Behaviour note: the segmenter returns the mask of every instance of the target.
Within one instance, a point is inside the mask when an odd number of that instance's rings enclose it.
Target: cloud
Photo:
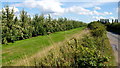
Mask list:
[[[101,3],[92,3],[94,2],[90,3],[84,3],[79,6],[74,6],[66,8],[63,8],[60,6],[64,5],[59,1],[61,0],[50,0],[52,1],[48,0],[42,0],[40,1],[36,0],[38,1],[34,0],[27,0],[22,3],[16,4],[13,5],[17,7],[22,7],[35,8],[39,8],[40,10],[40,12],[41,10],[43,14],[47,14],[58,15],[62,15],[62,14],[67,12],[70,13],[68,12],[76,13],[82,15],[92,15],[97,14],[97,15],[101,14],[95,11],[91,11],[87,9],[84,8],[92,7],[96,5],[103,4]],[[96,9],[100,9],[100,7],[96,7]]]
[[[14,12],[15,13],[19,12],[19,9],[15,7],[9,7],[9,9],[11,12],[13,8]],[[2,9],[5,11],[5,8]],[[0,13],[2,10],[1,8]]]
[[[15,16],[19,17],[19,9],[15,7],[10,6],[12,7],[9,6],[9,10],[12,11],[12,9],[13,9]],[[2,14],[2,9],[5,11],[5,8],[3,8],[1,9],[0,10],[0,14]]]
[[[108,19],[118,19],[115,17],[111,17]]]
[[[44,14],[58,15],[62,15],[64,13],[73,13],[81,15],[110,15],[113,13],[109,12],[101,12],[95,11],[98,10],[102,9],[99,7],[95,7],[93,6],[99,5],[104,3],[99,2],[101,3],[96,2],[98,3],[90,2],[92,3],[85,3],[81,4],[78,6],[73,6],[66,8],[61,7],[63,4],[59,1],[61,0],[39,0],[41,1],[35,0],[27,0],[21,3],[15,4],[12,6],[21,7],[35,8],[39,8],[40,11]],[[85,9],[89,7],[93,7],[94,8],[92,9],[96,9],[95,10],[91,10]]]
[[[80,6],[73,6],[68,8],[67,9],[66,7],[65,12],[70,13],[68,12],[73,13],[74,13],[82,15],[111,15],[113,13],[109,12],[99,12],[95,10],[91,11],[93,10],[89,10]]]
[[[100,10],[102,8],[98,7],[94,7],[95,10]]]
[[[92,18],[96,20],[105,19],[110,19],[110,21],[113,19],[118,19],[114,17],[109,17],[97,16],[93,16]]]
[[[88,15],[92,14],[90,10],[84,8],[79,6],[71,6],[73,7],[66,8],[65,11],[67,13],[74,13],[82,15]]]
[[[98,20],[103,19],[107,19],[104,17],[100,16],[98,17],[94,16],[91,18]]]
[[[118,2],[120,0],[60,0],[58,1],[65,2]]]
[[[24,1],[23,3],[15,4],[13,5],[17,7],[23,7],[34,8],[38,8],[41,10],[39,11],[43,11],[41,12],[45,14],[49,13],[57,15],[62,14],[64,12],[64,8],[61,7],[62,3],[58,2],[60,1],[52,0],[43,0],[39,1],[31,0],[28,2],[28,0]]]
[[[98,2],[119,2],[119,0],[98,0]]]
[[[65,2],[118,2],[120,0],[58,0],[56,1]],[[6,0],[8,1],[4,0],[1,0],[1,2],[23,2],[25,0]],[[31,0],[28,0],[29,3]],[[39,1],[41,0],[36,0]]]
[[[80,6],[86,8],[88,8],[97,6],[102,5],[107,3],[105,2],[85,2],[82,4],[78,6]]]
[[[115,17],[110,17],[110,19],[115,19]]]
[[[75,13],[82,12],[89,12],[89,10],[79,6],[73,6],[68,8],[67,9],[66,7],[65,12],[71,12]]]
[[[15,15],[18,16],[19,14],[19,9],[15,7],[9,7],[9,9],[11,12],[13,8],[13,10]],[[2,14],[2,9],[5,11],[5,8],[3,8],[1,9],[0,10],[0,14]]]
[[[109,12],[104,12],[104,15],[111,15],[113,13]]]
[[[47,4],[52,4],[47,7],[49,7],[54,5],[55,8],[57,3],[57,6],[61,6],[62,5],[61,2],[83,2],[83,3],[78,6],[80,6],[86,8],[92,7],[104,4],[107,2],[92,1],[92,0],[84,2],[84,1],[78,0],[24,0],[26,1],[21,1],[24,3],[16,4],[14,5],[16,6],[27,7],[36,8],[34,7],[39,7],[41,3],[46,5]],[[59,9],[59,8],[58,7],[58,9]]]

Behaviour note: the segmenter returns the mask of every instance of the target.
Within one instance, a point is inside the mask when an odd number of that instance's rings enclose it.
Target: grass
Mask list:
[[[85,28],[86,27],[80,27],[82,28],[78,28],[66,31],[56,32],[49,35],[41,36],[39,36],[28,39],[17,41],[14,43],[10,43],[7,45],[3,45],[2,50],[3,54],[2,52],[2,62],[3,66],[14,64],[16,63],[15,61],[20,59],[25,58],[25,55],[30,56],[34,54],[39,51],[40,51],[46,47],[52,45],[54,43],[61,42],[59,41],[64,41],[65,38],[69,37],[74,34],[77,33]]]
[[[106,38],[104,42],[105,47],[106,46],[104,50],[104,53],[103,54],[108,57],[112,57],[109,59],[108,65],[109,63],[109,66],[117,66],[117,64],[115,60],[114,52],[109,41],[109,40],[105,34],[105,38]]]

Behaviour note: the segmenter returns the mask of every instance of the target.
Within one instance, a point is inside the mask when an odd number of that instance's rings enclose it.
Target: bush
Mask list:
[[[37,60],[35,64],[37,66],[73,66],[71,67],[80,66],[90,66],[88,67],[95,66],[103,66],[107,65],[104,63],[109,61],[109,58],[101,54],[102,53],[98,50],[97,49],[95,46],[98,46],[95,43],[94,38],[90,37],[86,36],[88,37],[84,37],[82,40],[78,40],[76,39],[75,38],[69,41],[67,45],[66,43],[65,45],[51,50],[47,56],[43,58],[42,57],[39,61]],[[85,45],[87,46],[84,46]]]
[[[92,23],[88,24],[88,28],[92,29],[91,30],[92,35],[96,37],[102,37],[105,33],[106,35],[106,27],[104,25],[99,22],[90,22]]]

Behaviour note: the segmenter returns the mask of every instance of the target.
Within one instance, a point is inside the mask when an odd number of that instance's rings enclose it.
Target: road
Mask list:
[[[120,45],[119,46],[120,42],[120,35],[112,33],[113,32],[107,32],[107,35],[109,39],[111,45],[114,51],[114,56],[115,54],[116,61],[120,67],[120,57],[117,56],[120,56],[120,52],[119,54],[120,50],[120,47],[119,49]]]

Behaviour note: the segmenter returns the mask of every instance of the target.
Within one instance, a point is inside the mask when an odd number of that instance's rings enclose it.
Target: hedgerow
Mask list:
[[[79,40],[75,38],[71,40],[66,44],[65,44],[62,46],[56,49],[52,49],[47,56],[43,58],[36,61],[35,62],[35,66],[69,66],[73,67],[80,66],[89,66],[87,67],[96,66],[107,66],[107,64],[106,64],[109,60],[110,57],[107,57],[101,54],[101,53],[97,48],[97,46],[94,41],[96,40],[92,37],[87,36],[85,37],[81,40]]]
[[[102,24],[99,22],[90,22],[92,23],[88,24],[88,28],[92,29],[91,30],[92,35],[96,37],[100,37],[104,36],[105,33],[106,35],[106,27]]]

